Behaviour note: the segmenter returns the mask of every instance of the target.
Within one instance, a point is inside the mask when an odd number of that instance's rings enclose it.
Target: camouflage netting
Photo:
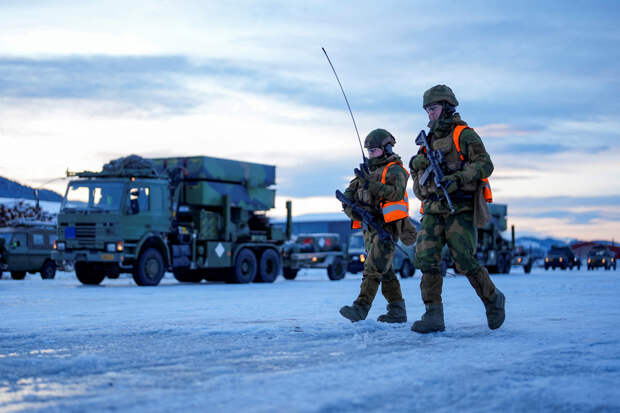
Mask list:
[[[24,201],[19,201],[12,205],[0,204],[0,227],[5,227],[9,225],[9,223],[21,220],[33,220],[45,222],[55,222],[56,218],[55,214],[52,214],[37,207],[23,202]]]
[[[104,165],[102,171],[105,173],[121,173],[127,170],[139,170],[152,172],[156,174],[156,166],[151,160],[143,158],[137,155],[130,155],[130,156],[119,158],[111,161]]]

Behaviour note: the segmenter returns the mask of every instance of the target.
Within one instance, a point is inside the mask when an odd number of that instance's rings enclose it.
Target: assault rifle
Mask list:
[[[374,229],[377,233],[380,240],[385,242],[386,241],[390,242],[402,251],[407,256],[408,254],[402,247],[395,242],[391,234],[387,232],[379,221],[376,215],[364,208],[358,203],[351,199],[346,197],[340,190],[336,190],[335,194],[337,199],[347,206],[351,208],[354,213],[360,217],[363,224],[367,227]]]
[[[430,163],[425,171],[419,181],[420,186],[424,185],[432,172],[433,174],[434,182],[437,188],[442,190],[449,207],[451,213],[454,213],[454,206],[445,186],[441,182],[441,180],[444,176],[441,166],[444,161],[442,152],[438,150],[433,150],[429,144],[425,131],[421,130],[415,141],[416,144],[425,148],[427,157]]]

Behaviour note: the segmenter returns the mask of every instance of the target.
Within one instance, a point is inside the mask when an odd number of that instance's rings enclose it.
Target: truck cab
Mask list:
[[[132,272],[136,269],[141,273],[133,276],[141,279],[136,282],[147,283],[156,281],[170,263],[170,258],[167,246],[167,235],[171,225],[170,198],[167,180],[141,176],[111,177],[83,175],[69,182],[58,218],[58,236],[55,248],[55,259],[60,264],[72,264],[80,281],[85,284],[99,284],[105,277],[116,278],[120,272]],[[149,259],[144,262],[139,262],[146,250],[149,250]],[[140,263],[143,268],[135,268]]]
[[[601,267],[609,271],[612,267],[615,271],[617,266],[615,253],[608,248],[607,246],[603,245],[596,245],[592,247],[588,254],[587,261],[587,269],[590,270]]]

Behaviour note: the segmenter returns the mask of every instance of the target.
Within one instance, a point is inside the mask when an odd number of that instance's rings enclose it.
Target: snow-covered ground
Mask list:
[[[28,275],[25,281],[13,281],[5,274],[0,283],[0,411],[155,411],[262,412],[287,411],[334,412],[361,411],[399,412],[408,411],[455,412],[620,411],[620,272],[552,271],[537,270],[525,276],[519,268],[512,274],[492,277],[507,298],[507,320],[502,328],[494,332],[487,329],[483,308],[465,277],[446,277],[444,284],[446,332],[422,336],[410,331],[410,324],[386,325],[373,321],[384,310],[385,300],[379,295],[367,321],[352,324],[338,315],[339,306],[350,303],[358,292],[360,277],[348,274],[343,281],[330,282],[323,271],[306,270],[293,281],[278,280],[273,284],[231,285],[215,283],[179,284],[168,274],[160,286],[139,288],[126,276],[94,288],[80,285],[72,273],[59,273],[55,280],[41,280],[39,275]],[[414,279],[401,280],[411,322],[423,312],[417,272]]]

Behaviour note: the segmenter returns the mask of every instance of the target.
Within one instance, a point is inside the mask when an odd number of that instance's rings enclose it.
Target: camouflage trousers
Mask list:
[[[363,277],[359,295],[355,302],[357,304],[371,305],[375,297],[379,287],[381,284],[381,290],[388,303],[403,300],[399,281],[393,268],[393,261],[395,250],[395,246],[390,242],[381,241],[375,231],[364,231],[364,240],[367,256],[364,266]]]
[[[424,215],[417,240],[415,262],[415,267],[420,269],[423,273],[420,285],[422,297],[425,304],[442,303],[441,297],[443,280],[440,273],[441,255],[444,244],[448,245],[449,252],[455,264],[455,268],[458,273],[466,275],[471,284],[483,302],[487,302],[495,294],[495,287],[489,277],[486,269],[480,265],[474,256],[476,247],[476,228],[473,223],[473,215],[471,211],[451,214],[428,214]]]

